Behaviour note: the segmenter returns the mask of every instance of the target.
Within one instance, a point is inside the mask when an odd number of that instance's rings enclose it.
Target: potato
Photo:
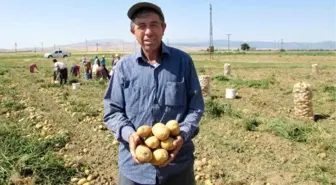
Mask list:
[[[152,132],[154,136],[155,136],[160,140],[162,141],[168,139],[170,134],[170,132],[168,128],[162,123],[156,123],[152,128]]]
[[[166,123],[166,127],[170,130],[170,134],[173,136],[178,136],[180,132],[180,130],[179,123],[175,120],[171,120]]]
[[[145,140],[145,143],[149,148],[154,149],[158,148],[160,144],[160,143],[159,139],[155,136],[152,136],[150,137]]]
[[[79,180],[77,184],[80,185],[82,185],[86,183],[87,181],[87,179],[85,178],[83,178]]]
[[[143,137],[147,137],[151,134],[152,130],[150,126],[146,125],[143,125],[139,127],[136,132],[138,136]]]
[[[153,152],[153,156],[151,161],[150,161],[152,164],[157,166],[162,164],[168,160],[168,152],[164,149],[159,148],[161,149],[157,149]]]
[[[149,162],[151,161],[152,157],[152,153],[151,151],[147,146],[143,145],[139,145],[136,149],[135,151],[136,157],[139,161],[144,163]]]
[[[165,149],[169,151],[174,149],[176,147],[173,145],[174,139],[171,137],[170,136],[167,140],[163,141],[161,141],[160,145],[161,143],[161,148]]]

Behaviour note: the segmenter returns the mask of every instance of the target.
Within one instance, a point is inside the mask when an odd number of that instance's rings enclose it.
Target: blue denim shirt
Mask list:
[[[169,176],[177,174],[194,163],[194,145],[191,139],[199,133],[199,122],[204,110],[204,103],[198,78],[193,62],[190,56],[183,51],[167,46],[162,43],[162,51],[160,59],[156,65],[149,64],[140,49],[136,52],[123,57],[117,64],[104,98],[104,121],[106,125],[114,134],[116,139],[122,143],[119,146],[119,155],[118,160],[120,172],[129,179],[137,183],[144,184],[155,184],[157,179],[162,184]],[[142,125],[154,126],[152,125],[159,122],[165,123],[170,120],[176,120],[180,123],[181,135],[184,141],[184,144],[174,160],[165,167],[161,168],[152,165],[148,163],[142,164],[136,164],[132,158],[129,148],[128,141],[129,135]]]

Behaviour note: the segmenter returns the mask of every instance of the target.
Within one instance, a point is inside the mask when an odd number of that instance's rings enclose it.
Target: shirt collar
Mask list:
[[[161,56],[165,55],[170,56],[171,54],[169,50],[169,47],[164,44],[164,42],[161,42]],[[141,46],[137,51],[136,54],[136,61],[137,59],[139,62],[140,57],[143,61],[147,61],[146,57],[143,54]]]

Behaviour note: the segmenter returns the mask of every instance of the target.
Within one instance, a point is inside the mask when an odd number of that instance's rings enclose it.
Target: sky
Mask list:
[[[205,41],[209,40],[209,3],[212,3],[213,15],[213,38],[226,40],[228,33],[232,34],[229,40],[242,41],[277,41],[281,39],[285,42],[314,42],[331,40],[336,41],[336,0],[226,0],[150,0],[160,6],[165,15],[167,27],[163,40],[171,43],[176,42]],[[133,42],[134,38],[129,29],[130,21],[127,17],[128,8],[138,1],[133,0],[20,0],[0,0],[0,48],[12,49],[17,42],[17,48],[30,47],[40,47],[42,42],[45,48],[57,45],[85,42],[85,40],[108,39],[120,39]]]

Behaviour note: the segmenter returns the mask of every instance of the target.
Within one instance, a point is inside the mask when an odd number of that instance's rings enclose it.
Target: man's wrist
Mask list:
[[[122,126],[121,135],[123,140],[127,142],[129,142],[129,137],[132,136],[130,135],[136,131],[130,126],[124,126],[123,128]]]

